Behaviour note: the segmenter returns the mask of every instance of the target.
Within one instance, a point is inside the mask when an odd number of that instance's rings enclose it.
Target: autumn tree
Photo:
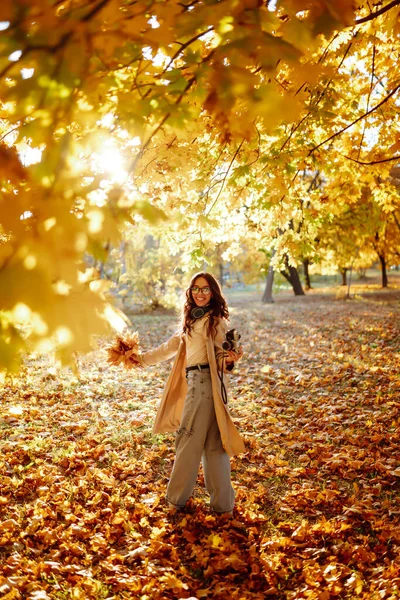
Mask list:
[[[137,214],[153,221],[180,211],[179,242],[183,241],[188,226],[186,246],[195,261],[202,260],[204,234],[218,243],[220,221],[212,217],[217,205],[247,210],[253,223],[260,217],[260,237],[273,249],[276,268],[286,259],[294,269],[301,254],[298,247],[311,244],[314,234],[306,226],[294,236],[291,223],[297,219],[301,172],[320,170],[328,178],[343,170],[350,182],[387,177],[398,148],[393,142],[398,132],[397,90],[398,0],[371,7],[364,2],[283,0],[273,4],[250,0],[182,2],[103,0],[88,1],[4,0],[1,9],[0,82],[1,190],[2,240],[0,260],[0,287],[4,301],[1,315],[2,363],[11,368],[18,348],[24,348],[28,337],[41,351],[61,344],[63,360],[71,359],[73,351],[87,349],[91,332],[101,332],[111,313],[93,273],[83,261],[87,253],[104,262],[108,249],[119,245],[120,229]],[[331,195],[326,202],[335,204],[339,197]]]

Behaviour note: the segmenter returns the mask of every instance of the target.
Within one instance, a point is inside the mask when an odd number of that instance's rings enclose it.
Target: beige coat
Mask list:
[[[140,355],[142,366],[153,365],[176,356],[164,390],[161,402],[156,416],[153,433],[175,432],[179,428],[187,390],[186,369],[186,347],[185,336],[180,333],[176,333],[168,341],[156,348]],[[217,359],[220,365],[223,354],[222,343],[225,338],[227,325],[221,318],[218,323],[216,338],[207,337],[207,352],[211,375],[214,404],[217,421],[221,436],[223,446],[227,454],[231,456],[245,452],[245,446],[230,416],[227,405],[223,402],[221,394],[221,384],[218,374]],[[227,388],[226,375],[223,382]]]

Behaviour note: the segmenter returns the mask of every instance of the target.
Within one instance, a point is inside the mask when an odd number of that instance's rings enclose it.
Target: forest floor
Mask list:
[[[399,494],[400,468],[399,424],[400,386],[400,279],[388,290],[380,290],[376,283],[351,287],[351,299],[344,299],[343,288],[310,290],[304,298],[285,292],[276,295],[275,304],[261,305],[259,292],[228,292],[232,325],[240,331],[246,355],[231,378],[230,409],[245,441],[247,453],[232,459],[232,477],[237,496],[232,520],[210,513],[202,475],[185,512],[171,516],[163,498],[173,462],[173,435],[153,435],[151,430],[170,362],[135,373],[107,365],[105,348],[111,340],[99,340],[95,352],[78,358],[78,372],[59,368],[47,357],[28,357],[19,376],[8,379],[0,394],[0,598],[37,600],[130,599],[153,600],[189,598],[221,600],[305,599],[314,600],[345,599],[392,600],[400,598],[400,517]],[[178,323],[174,314],[132,315],[132,329],[139,331],[142,347],[148,349],[167,339]]]

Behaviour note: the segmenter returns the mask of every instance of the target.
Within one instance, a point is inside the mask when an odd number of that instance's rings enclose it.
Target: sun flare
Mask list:
[[[109,180],[118,183],[123,183],[126,179],[128,174],[125,165],[125,160],[117,148],[109,146],[97,153],[93,154],[93,167],[97,172],[106,174]]]

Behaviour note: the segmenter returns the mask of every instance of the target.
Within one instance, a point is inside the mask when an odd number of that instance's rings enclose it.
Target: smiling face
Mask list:
[[[208,282],[203,276],[199,276],[194,282],[191,289],[192,298],[196,306],[203,307],[207,305],[211,301],[212,293]],[[205,293],[203,290],[204,288],[208,288],[209,292]],[[199,288],[197,292],[193,292],[193,288]]]

